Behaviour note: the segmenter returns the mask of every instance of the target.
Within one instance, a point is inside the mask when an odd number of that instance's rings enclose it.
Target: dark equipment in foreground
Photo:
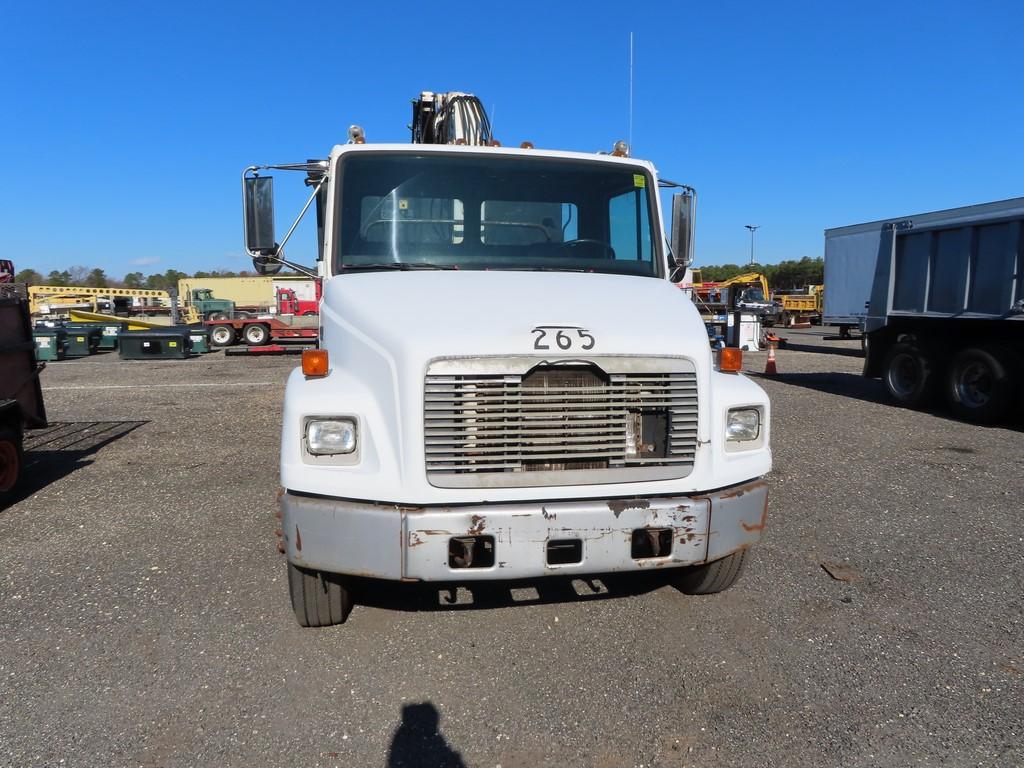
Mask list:
[[[0,499],[14,489],[21,475],[23,448],[23,435],[26,428],[46,427],[46,416],[38,374],[43,368],[35,360],[35,348],[27,298],[12,290],[13,286],[2,286],[0,293]]]
[[[865,320],[865,375],[882,378],[894,399],[908,407],[924,407],[940,394],[959,417],[978,423],[1000,422],[1020,406],[1024,372],[1024,197],[1003,202],[878,223],[873,248],[869,237],[864,239],[859,260],[862,266],[875,265]],[[847,245],[845,257],[854,259],[859,255]]]

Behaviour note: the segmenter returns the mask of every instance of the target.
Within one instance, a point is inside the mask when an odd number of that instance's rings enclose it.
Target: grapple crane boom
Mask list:
[[[490,121],[482,102],[475,95],[459,92],[437,93],[425,91],[413,103],[413,117],[411,126],[412,143],[425,144],[461,144],[479,146],[493,145]]]

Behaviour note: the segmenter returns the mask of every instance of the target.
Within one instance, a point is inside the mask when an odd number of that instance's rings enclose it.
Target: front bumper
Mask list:
[[[338,573],[394,580],[442,581],[516,579],[544,576],[615,572],[700,564],[716,560],[759,540],[767,519],[767,481],[756,480],[709,493],[669,497],[574,501],[501,503],[449,507],[388,505],[284,493],[281,498],[283,538],[288,559],[298,566]],[[453,537],[492,536],[495,562],[490,567],[451,568],[448,548]],[[631,548],[635,529],[671,529],[671,551],[666,556],[635,559]],[[580,540],[583,554],[579,562],[563,565],[548,564],[548,542],[554,540]]]

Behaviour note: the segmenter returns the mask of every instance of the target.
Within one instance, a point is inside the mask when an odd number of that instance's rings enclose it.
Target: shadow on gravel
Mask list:
[[[843,356],[861,358],[865,356],[859,345],[848,347],[820,346],[788,342],[779,348],[788,351],[792,351]]]
[[[642,595],[664,587],[669,581],[667,572],[638,573],[592,575],[577,577],[548,577],[527,580],[448,583],[413,584],[365,579],[355,580],[353,584],[356,604],[405,612],[496,609],[519,606],[600,600]]]
[[[466,764],[459,753],[452,749],[440,731],[440,715],[433,703],[426,702],[415,704],[407,704],[402,706],[402,719],[393,736],[388,755],[388,768],[466,768]]]
[[[48,485],[93,462],[90,456],[99,450],[149,422],[145,421],[112,421],[108,422],[51,422],[47,428],[27,431],[25,435],[22,480],[11,496],[0,503],[1,510],[28,497]]]
[[[813,373],[784,373],[769,377],[762,374],[752,374],[756,378],[763,378],[830,394],[853,398],[875,403],[886,404],[898,407],[889,397],[884,385],[881,381],[867,378],[854,374],[835,372],[817,372]]]

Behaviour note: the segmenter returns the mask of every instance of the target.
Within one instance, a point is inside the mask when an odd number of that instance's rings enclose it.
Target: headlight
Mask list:
[[[758,438],[760,429],[760,414],[758,409],[751,408],[732,409],[728,413],[726,429],[726,440],[731,441],[739,441],[754,440]]]
[[[348,454],[355,451],[357,442],[356,425],[352,419],[332,419],[330,420],[311,420],[306,424],[305,437],[307,448],[310,454],[321,455]]]

